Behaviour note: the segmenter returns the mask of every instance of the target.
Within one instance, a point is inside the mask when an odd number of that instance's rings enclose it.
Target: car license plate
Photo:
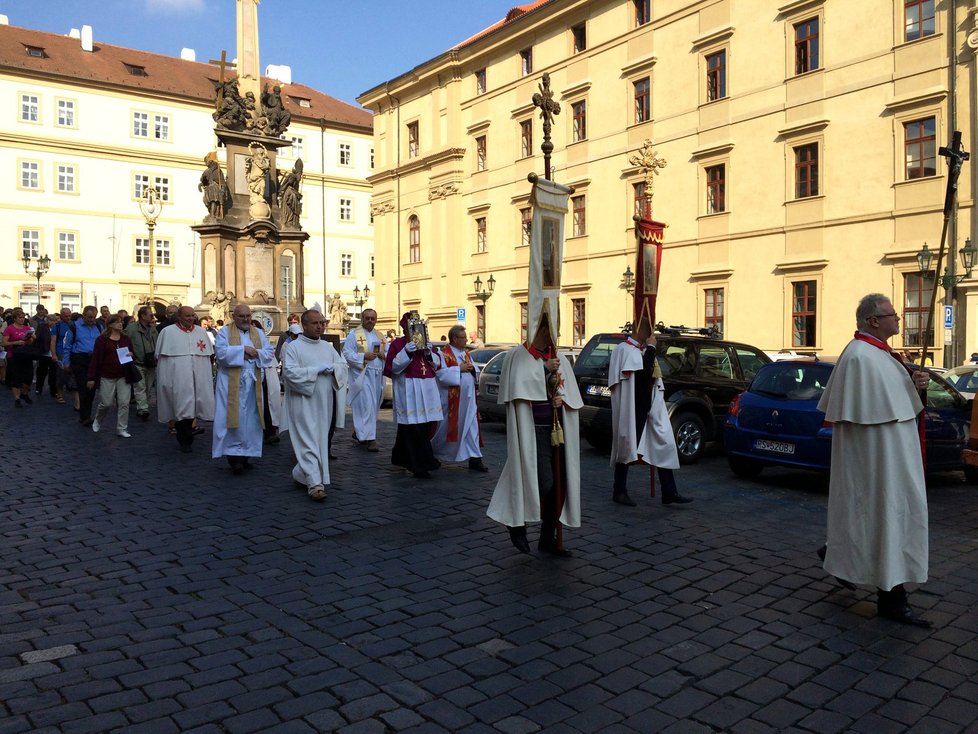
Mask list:
[[[593,385],[588,385],[586,391],[588,395],[598,395],[606,397],[611,397],[611,390],[607,386],[603,386],[597,385],[591,384]]]
[[[757,439],[754,443],[754,449],[757,450],[790,455],[795,453],[795,446],[793,443],[774,441],[763,439]]]
[[[498,389],[499,391],[498,385],[491,385],[491,384],[486,386],[488,395],[498,395]]]

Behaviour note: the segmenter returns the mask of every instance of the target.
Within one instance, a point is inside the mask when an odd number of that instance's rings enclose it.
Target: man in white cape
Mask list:
[[[220,328],[215,340],[215,348],[217,368],[216,385],[216,402],[212,446],[212,458],[226,457],[234,475],[239,475],[251,466],[249,458],[260,458],[262,454],[265,402],[262,388],[263,376],[262,364],[274,359],[274,349],[261,329],[253,325],[251,308],[245,304],[237,304],[232,313],[233,323]]]
[[[377,419],[383,396],[384,378],[383,373],[386,353],[384,341],[375,330],[377,315],[374,309],[364,309],[361,315],[361,324],[347,335],[343,345],[342,354],[350,369],[350,383],[347,394],[352,411],[354,430],[353,438],[372,452],[379,452],[379,446],[376,440]]]
[[[679,494],[673,472],[680,467],[676,444],[665,401],[664,388],[656,361],[656,339],[647,320],[642,319],[634,334],[616,346],[612,353],[609,366],[608,385],[612,393],[612,440],[611,463],[614,468],[613,502],[627,506],[635,506],[635,502],[626,491],[629,464],[640,463],[656,467],[659,476],[661,500],[664,505],[689,503],[693,500]]]
[[[448,332],[449,344],[433,353],[436,360],[436,378],[439,388],[443,418],[431,440],[435,458],[445,463],[457,463],[467,461],[470,470],[488,473],[488,468],[483,461],[481,450],[481,436],[476,399],[479,371],[465,349],[466,333],[464,325],[455,325]]]
[[[177,311],[175,323],[159,332],[155,353],[157,358],[157,377],[158,421],[165,423],[174,420],[178,444],[182,452],[190,454],[194,433],[193,420],[214,420],[215,402],[211,361],[214,350],[205,330],[194,324],[194,311],[192,307],[182,305]]]
[[[498,402],[506,405],[507,423],[507,459],[493,493],[487,516],[508,527],[513,545],[522,552],[530,552],[525,525],[530,522],[542,522],[538,549],[554,555],[569,555],[557,542],[557,500],[554,483],[551,440],[554,411],[559,411],[563,434],[561,470],[565,488],[559,520],[566,527],[580,527],[580,453],[578,412],[583,404],[571,366],[564,356],[552,356],[546,321],[540,324],[532,343],[512,348],[505,358],[500,378]],[[552,398],[548,392],[548,375],[559,372],[559,384]]]
[[[911,375],[885,341],[899,332],[899,317],[889,299],[881,294],[870,294],[862,298],[856,310],[857,331],[834,368],[818,406],[833,427],[826,547],[820,551],[826,572],[846,582],[875,586],[878,591],[878,615],[904,624],[927,627],[931,624],[915,615],[908,604],[904,583],[924,583],[928,574],[928,517],[923,462],[916,418],[923,408],[917,389],[926,389],[929,376],[921,369]]]
[[[302,335],[286,344],[283,350],[283,380],[285,384],[285,394],[282,431],[289,433],[297,463],[292,472],[293,480],[307,487],[307,495],[318,502],[326,498],[325,486],[330,484],[328,433],[331,418],[335,415],[337,427],[345,426],[345,395],[348,373],[346,364],[331,344],[321,338],[325,324],[323,315],[317,310],[306,310],[301,317]]]

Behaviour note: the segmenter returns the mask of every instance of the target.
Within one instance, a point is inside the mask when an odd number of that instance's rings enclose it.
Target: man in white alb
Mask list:
[[[379,452],[379,447],[376,438],[377,419],[383,394],[383,372],[386,353],[384,341],[375,330],[377,315],[373,309],[365,309],[361,315],[361,325],[348,334],[342,348],[343,356],[350,368],[350,384],[348,390],[348,400],[352,409],[354,428],[353,438],[372,452]]]
[[[435,458],[446,463],[468,462],[469,469],[484,472],[489,471],[482,459],[481,447],[482,443],[476,400],[479,371],[465,349],[466,339],[465,326],[455,325],[448,332],[449,344],[433,352],[437,362],[436,378],[440,393],[443,418],[431,440]]]

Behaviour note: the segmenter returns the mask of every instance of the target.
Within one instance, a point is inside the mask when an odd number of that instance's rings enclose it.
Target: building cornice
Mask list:
[[[423,157],[414,159],[399,167],[395,167],[381,171],[371,176],[366,179],[369,184],[374,185],[414,173],[449,161],[463,161],[465,154],[465,148],[446,148]]]
[[[884,104],[884,108],[891,113],[901,109],[911,107],[921,107],[939,103],[943,101],[948,95],[948,91],[946,87],[942,87],[936,86],[907,95],[891,99]]]
[[[693,39],[692,44],[692,48],[697,51],[704,47],[716,44],[725,41],[733,35],[735,28],[731,24],[723,27],[713,29]]]

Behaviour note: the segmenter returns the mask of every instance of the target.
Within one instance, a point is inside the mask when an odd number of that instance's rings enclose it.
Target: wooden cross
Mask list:
[[[208,63],[219,67],[220,71],[219,82],[220,85],[217,92],[216,105],[216,109],[219,110],[223,101],[224,85],[226,81],[225,70],[230,68],[234,68],[235,64],[226,62],[226,50],[222,50],[220,60],[209,60]]]
[[[651,218],[653,188],[653,176],[659,173],[658,169],[665,168],[667,164],[666,160],[658,156],[657,152],[653,151],[651,140],[646,139],[641,149],[629,158],[629,163],[638,167],[643,173],[645,185],[645,197],[648,203],[647,207]]]
[[[553,94],[550,88],[550,73],[543,73],[541,82],[538,87],[539,91],[533,95],[532,100],[533,105],[540,108],[543,122],[543,141],[541,148],[544,154],[545,171],[544,176],[547,180],[551,180],[551,170],[550,157],[554,147],[551,138],[551,133],[553,117],[561,112],[559,102],[554,101]]]

